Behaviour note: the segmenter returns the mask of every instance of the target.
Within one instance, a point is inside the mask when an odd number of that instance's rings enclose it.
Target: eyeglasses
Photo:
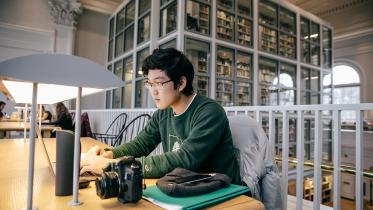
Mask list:
[[[170,82],[173,80],[167,80],[169,81],[161,82],[156,82],[152,83],[148,81],[145,81],[145,87],[148,89],[153,88],[153,87],[158,90],[159,90],[163,89],[164,85],[165,84]]]

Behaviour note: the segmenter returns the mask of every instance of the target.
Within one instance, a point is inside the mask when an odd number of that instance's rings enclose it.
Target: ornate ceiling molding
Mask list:
[[[54,23],[69,26],[75,26],[77,23],[78,18],[79,14],[81,14],[82,10],[81,9],[81,4],[75,0],[48,0],[49,10],[50,15],[54,18],[53,19]]]

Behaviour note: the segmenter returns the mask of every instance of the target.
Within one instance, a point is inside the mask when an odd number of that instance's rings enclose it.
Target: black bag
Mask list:
[[[215,173],[207,174],[197,173],[181,168],[177,168],[167,174],[156,182],[157,187],[164,193],[170,196],[176,197],[180,197],[193,196],[208,193],[230,185],[231,181],[231,178],[224,174]]]

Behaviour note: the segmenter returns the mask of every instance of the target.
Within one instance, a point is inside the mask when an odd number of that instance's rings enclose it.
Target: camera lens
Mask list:
[[[98,177],[95,182],[96,188],[96,194],[102,199],[111,198],[117,196],[119,191],[119,180],[116,172],[111,171],[109,172],[103,172],[102,177]]]

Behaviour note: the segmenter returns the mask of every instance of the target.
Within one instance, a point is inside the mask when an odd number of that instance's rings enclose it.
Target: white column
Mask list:
[[[74,53],[75,36],[76,28],[73,26],[68,26],[59,24],[55,24],[55,43],[54,50],[56,53],[60,53],[64,54],[73,55]]]
[[[74,54],[75,38],[75,34],[76,30],[75,25],[77,24],[77,20],[79,15],[82,11],[80,8],[81,4],[75,0],[64,1],[58,0],[48,0],[49,9],[49,13],[52,17],[55,24],[54,50],[56,53],[72,55]],[[67,103],[67,107],[71,108],[70,100]]]

